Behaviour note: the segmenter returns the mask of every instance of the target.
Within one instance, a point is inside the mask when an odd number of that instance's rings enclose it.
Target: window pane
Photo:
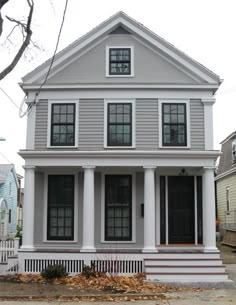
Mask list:
[[[51,145],[59,146],[74,145],[75,121],[74,119],[75,113],[75,104],[52,104],[52,124],[51,129],[52,133],[51,140]],[[72,134],[73,132],[73,136],[67,136],[67,133]]]
[[[131,240],[131,230],[132,200],[132,183],[130,175],[106,175],[105,180],[105,234],[106,240]],[[128,234],[124,233],[124,228]]]
[[[167,104],[162,104],[163,117],[162,118],[163,122],[162,123],[162,127],[163,145],[172,146],[186,146],[186,108],[185,104],[165,103]]]
[[[49,240],[73,240],[73,220],[74,194],[74,176],[70,175],[49,175],[48,178],[48,231],[47,236]]]

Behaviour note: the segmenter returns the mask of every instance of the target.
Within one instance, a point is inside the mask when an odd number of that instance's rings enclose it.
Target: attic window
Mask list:
[[[232,162],[236,162],[236,139],[232,141]]]
[[[107,47],[107,61],[106,72],[106,76],[111,77],[132,77],[133,75],[133,47],[129,47],[125,46],[127,47]]]

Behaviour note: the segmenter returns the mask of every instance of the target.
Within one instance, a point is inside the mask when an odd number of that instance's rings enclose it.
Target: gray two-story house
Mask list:
[[[25,182],[23,243],[19,256],[21,272],[39,272],[49,264],[63,263],[70,273],[80,272],[85,264],[94,263],[97,270],[129,274],[145,271],[148,279],[194,281],[221,281],[227,279],[215,242],[214,164],[219,152],[213,150],[213,133],[212,108],[215,101],[214,95],[220,84],[218,76],[124,13],[119,12],[57,54],[51,68],[49,60],[24,77],[21,86],[26,94],[29,107],[26,149],[19,151],[25,162]],[[48,73],[47,82],[43,84]]]

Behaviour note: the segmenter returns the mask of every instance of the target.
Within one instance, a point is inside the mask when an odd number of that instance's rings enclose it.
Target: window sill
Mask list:
[[[132,74],[130,75],[106,75],[106,78],[134,78],[134,75]]]
[[[47,148],[54,148],[52,149],[59,148],[61,149],[66,148],[78,148],[78,145],[72,146],[53,146],[47,145]]]
[[[162,149],[179,149],[183,150],[181,149],[187,150],[188,148],[188,150],[192,148],[189,146],[164,146],[160,145],[159,148]]]

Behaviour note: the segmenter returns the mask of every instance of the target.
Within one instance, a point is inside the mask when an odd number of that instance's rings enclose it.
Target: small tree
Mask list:
[[[23,38],[22,43],[19,48],[14,57],[11,61],[10,64],[1,71],[0,72],[0,80],[1,80],[6,76],[14,69],[30,43],[32,34],[33,33],[31,29],[32,19],[34,8],[34,0],[24,0],[27,2],[29,9],[27,20],[26,22],[19,20],[13,18],[8,16],[5,16],[5,18],[14,24],[10,34],[8,35],[11,35],[16,28],[20,28],[22,35]],[[2,8],[11,0],[0,0],[0,38],[3,32],[3,24],[5,20],[2,16]]]

